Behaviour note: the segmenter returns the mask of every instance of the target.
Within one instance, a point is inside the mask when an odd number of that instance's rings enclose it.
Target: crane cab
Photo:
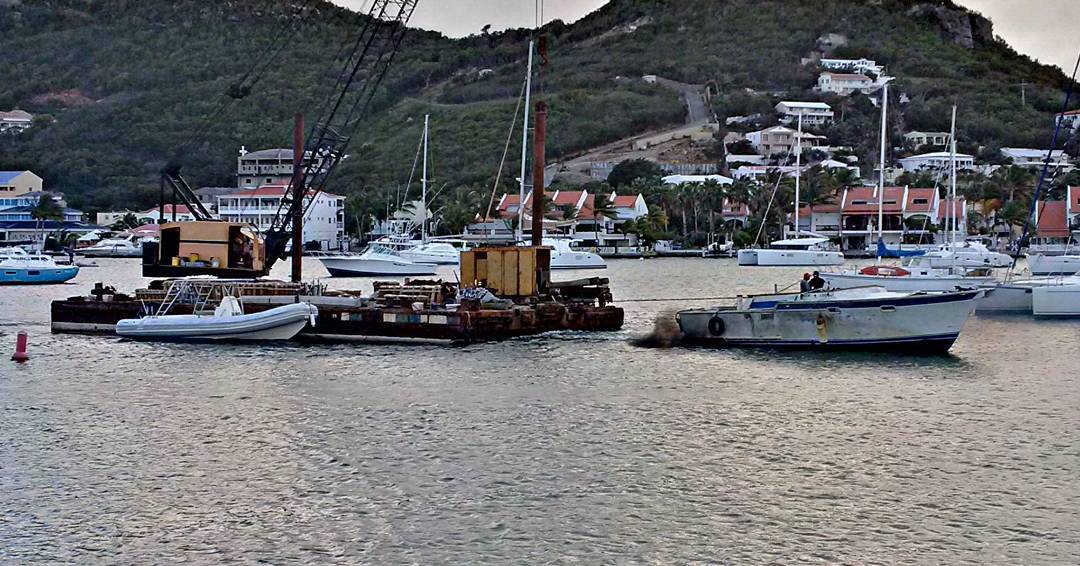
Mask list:
[[[205,275],[235,279],[264,277],[268,271],[264,241],[251,226],[245,224],[213,221],[162,223],[159,243],[144,243],[143,254],[143,277],[179,277]]]

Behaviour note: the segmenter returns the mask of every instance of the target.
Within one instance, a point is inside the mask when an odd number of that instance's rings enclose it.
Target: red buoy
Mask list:
[[[29,357],[26,351],[27,350],[28,336],[25,331],[20,331],[17,335],[16,351],[11,358],[12,360],[20,363],[28,361]]]

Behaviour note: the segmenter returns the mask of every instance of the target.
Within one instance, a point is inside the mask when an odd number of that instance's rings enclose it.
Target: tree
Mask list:
[[[625,160],[617,164],[612,170],[607,179],[608,184],[615,189],[625,186],[631,185],[635,180],[642,179],[647,181],[652,180],[658,181],[663,175],[663,171],[657,163],[644,159],[635,159],[631,160]]]
[[[593,203],[593,217],[596,228],[596,232],[600,234],[600,225],[599,218],[602,216],[607,218],[614,219],[617,215],[613,202],[606,193],[599,193],[594,196]],[[599,235],[597,243],[599,246]]]

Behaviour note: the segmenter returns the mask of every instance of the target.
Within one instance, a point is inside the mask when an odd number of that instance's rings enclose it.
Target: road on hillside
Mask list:
[[[687,115],[686,124],[690,125],[709,122],[711,118],[711,113],[707,107],[703,93],[704,87],[701,85],[694,85],[680,82],[660,77],[657,77],[656,82],[660,85],[675,91],[680,92],[687,107]]]

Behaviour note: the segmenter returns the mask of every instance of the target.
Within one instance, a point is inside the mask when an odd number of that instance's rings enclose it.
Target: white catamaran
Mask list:
[[[806,234],[806,237],[800,237],[799,221],[801,168],[802,140],[802,112],[798,116],[798,128],[795,140],[796,150],[794,210],[794,237],[773,242],[766,248],[755,248],[739,250],[737,254],[738,265],[745,266],[835,266],[844,264],[843,253],[831,248],[829,239],[815,234]]]

